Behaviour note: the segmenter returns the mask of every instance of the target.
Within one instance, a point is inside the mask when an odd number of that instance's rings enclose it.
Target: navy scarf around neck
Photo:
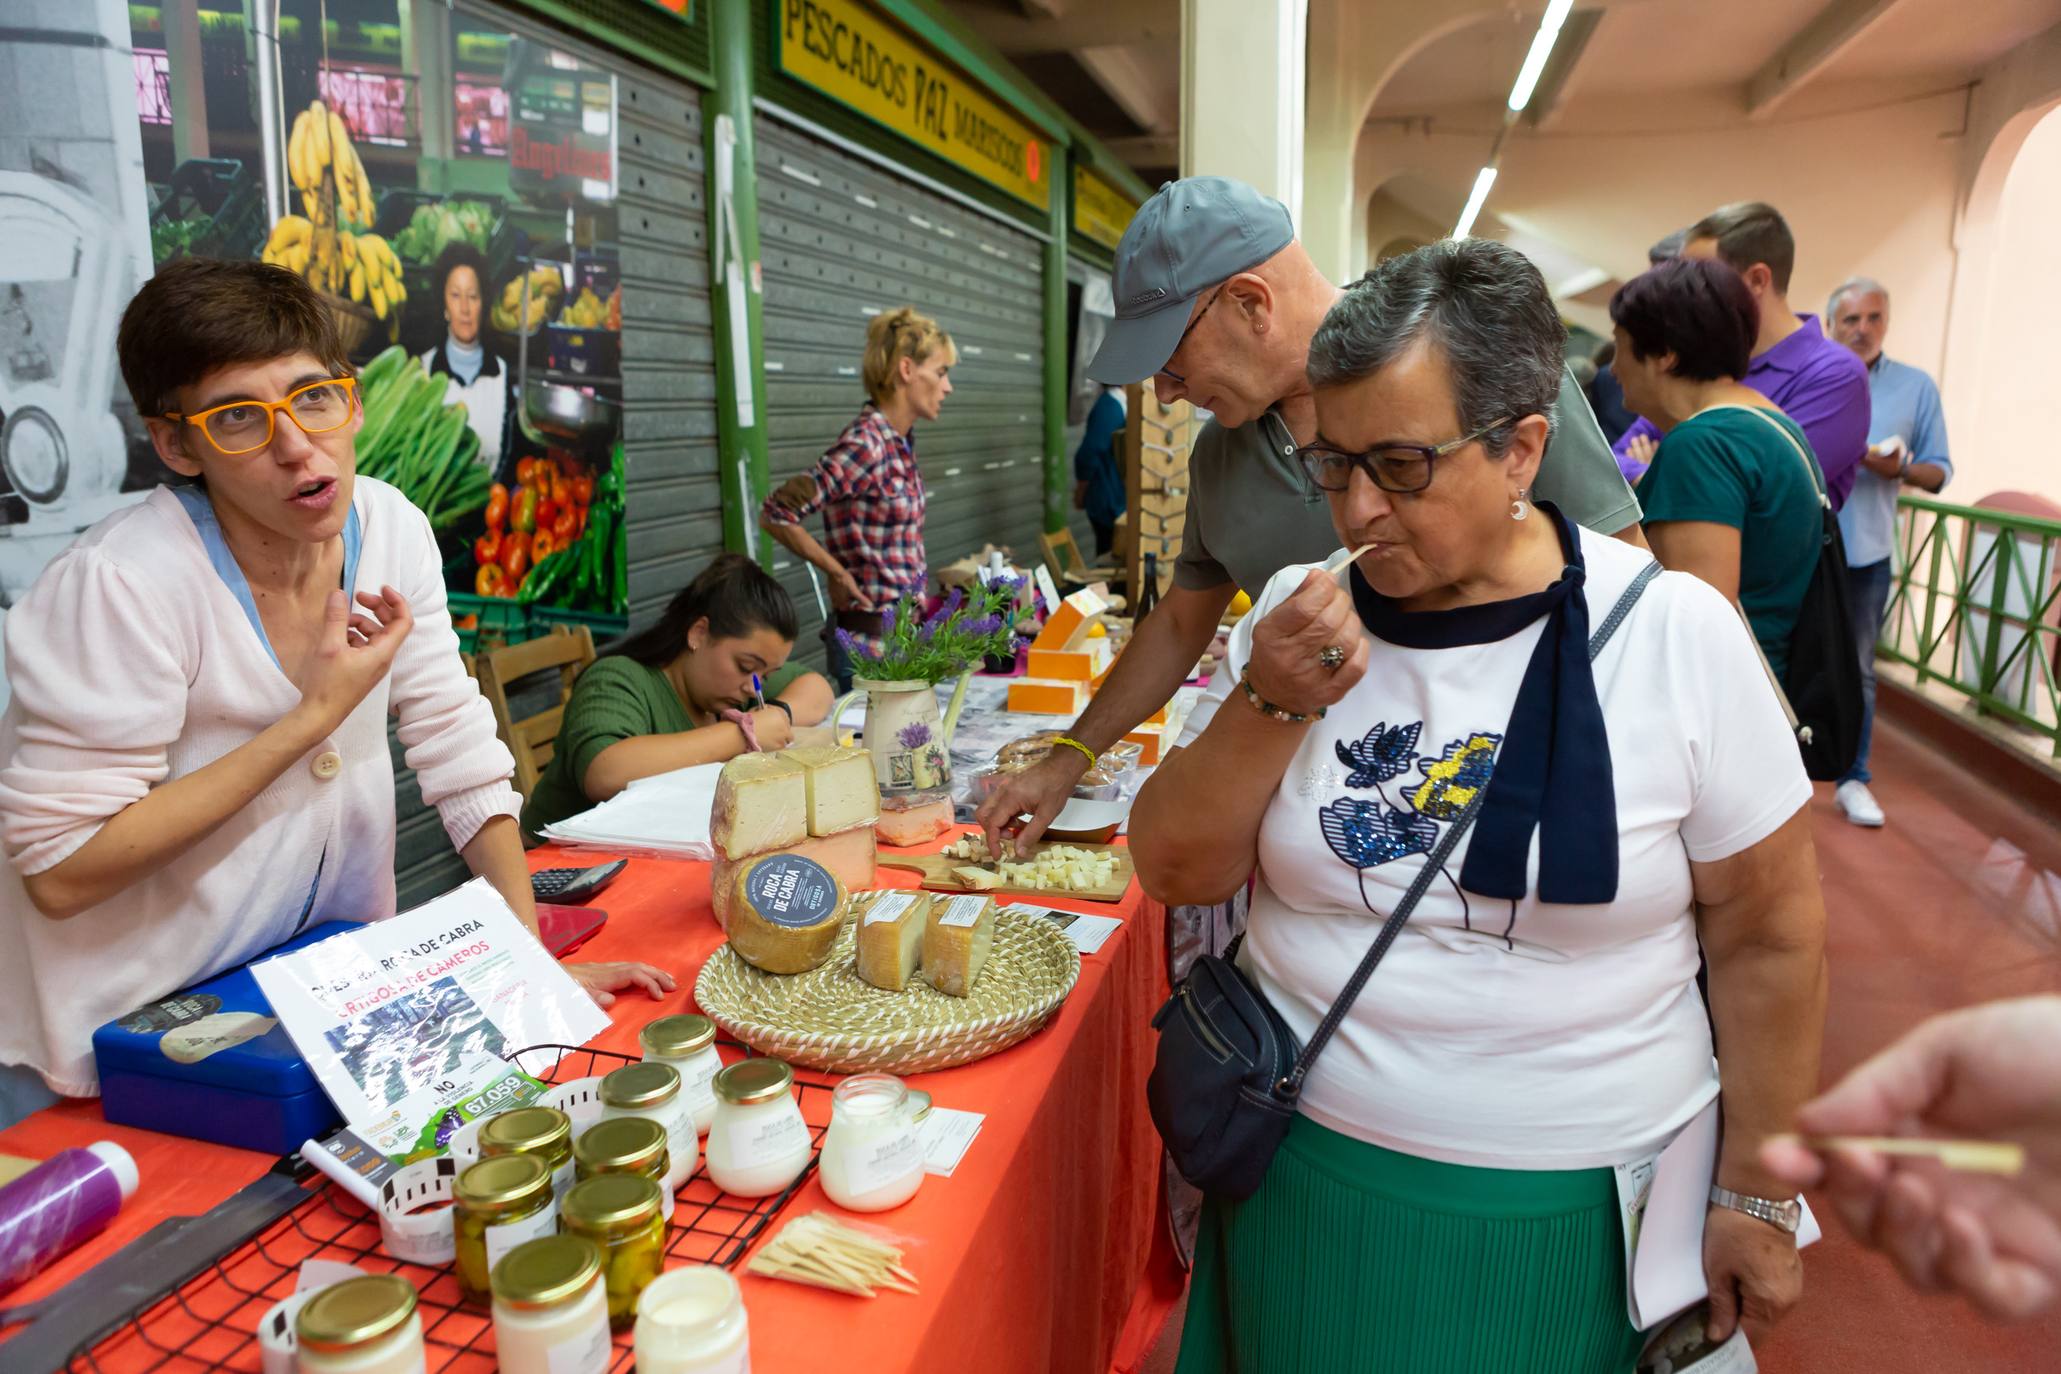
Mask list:
[[[1560,579],[1542,592],[1498,602],[1411,613],[1372,589],[1355,566],[1351,576],[1351,590],[1362,622],[1377,638],[1400,647],[1434,649],[1502,641],[1544,618],[1546,623],[1520,684],[1460,875],[1460,887],[1493,898],[1522,899],[1527,893],[1527,862],[1534,829],[1540,837],[1539,899],[1549,903],[1600,904],[1614,901],[1618,884],[1618,832],[1609,746],[1587,652],[1591,621],[1583,590],[1585,570],[1578,534],[1570,521],[1548,502],[1536,508],[1554,523],[1567,562]]]

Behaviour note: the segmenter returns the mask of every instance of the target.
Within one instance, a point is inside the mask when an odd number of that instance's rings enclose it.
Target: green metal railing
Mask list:
[[[2061,521],[1956,505],[1907,495],[1899,500],[1899,527],[1889,603],[1877,649],[1879,658],[1912,667],[1920,684],[1938,683],[1967,697],[1977,709],[2039,737],[2061,758],[2061,612]]]

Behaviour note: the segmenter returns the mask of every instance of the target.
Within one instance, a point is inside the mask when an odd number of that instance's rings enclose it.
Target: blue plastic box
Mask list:
[[[93,1036],[105,1116],[114,1123],[274,1154],[288,1154],[339,1125],[342,1120],[282,1026],[276,1024],[260,1036],[214,1049],[210,1039],[234,1039],[234,1023],[206,1019],[243,1013],[271,1018],[272,1010],[247,967],[239,967],[101,1027]],[[310,929],[259,958],[297,949],[357,928],[349,922],[328,922]]]

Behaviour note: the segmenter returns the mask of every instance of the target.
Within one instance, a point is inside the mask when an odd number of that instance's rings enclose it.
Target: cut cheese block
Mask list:
[[[994,944],[995,906],[991,897],[972,895],[950,898],[933,904],[925,929],[921,955],[922,976],[936,989],[948,995],[963,997],[969,995]]]
[[[1112,662],[1107,638],[1088,638],[1080,648],[1069,650],[1029,649],[1027,674],[1029,678],[1091,682],[1105,674]]]
[[[1166,724],[1145,724],[1123,736],[1125,741],[1139,745],[1141,750],[1138,761],[1141,766],[1155,766],[1162,761],[1163,755],[1178,738],[1178,730],[1170,730]]]
[[[875,827],[879,840],[892,846],[907,847],[925,844],[952,827],[955,821],[953,804],[948,797],[904,808],[883,807]]]
[[[1078,648],[1087,637],[1090,625],[1111,609],[1108,602],[1091,587],[1067,596],[1052,612],[1033,643],[1033,649],[1070,650]]]
[[[879,989],[897,992],[907,989],[917,971],[932,897],[920,892],[899,891],[880,893],[861,916],[856,943],[856,970],[863,981]]]
[[[802,765],[780,754],[746,753],[725,762],[719,776],[710,824],[712,842],[719,855],[738,859],[783,848],[809,837],[807,774]]]
[[[1025,678],[1010,683],[1007,701],[1008,711],[1032,714],[1074,715],[1085,709],[1089,699],[1087,684],[1082,681],[1045,680]]]
[[[729,907],[726,928],[732,949],[747,962],[769,973],[791,974],[809,971],[823,963],[834,945],[848,911],[848,891],[825,866],[795,854],[783,853],[757,857],[741,865],[720,889],[719,904]]]
[[[799,857],[821,865],[842,882],[847,891],[860,891],[873,887],[876,876],[877,843],[873,826],[862,825],[836,835],[809,838],[774,852]],[[732,860],[719,851],[715,857],[711,879],[717,924],[727,931],[734,901],[729,895],[735,877],[761,855]]]
[[[875,822],[879,811],[879,794],[870,754],[867,750],[824,746],[784,750],[784,756],[806,769],[807,830],[811,836],[827,836]]]
[[[1001,884],[1001,878],[994,870],[968,866],[954,867],[952,872],[967,888],[977,891],[988,891],[998,889]]]

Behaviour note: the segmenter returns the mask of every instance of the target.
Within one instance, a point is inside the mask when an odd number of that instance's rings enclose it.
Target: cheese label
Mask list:
[[[905,892],[896,892],[880,895],[867,910],[863,924],[868,925],[896,920],[914,904],[916,894]]]
[[[942,926],[973,927],[992,899],[981,896],[962,896],[953,898],[947,903],[943,913],[937,922]]]
[[[745,898],[756,915],[775,925],[802,929],[817,927],[837,913],[839,885],[824,865],[792,853],[768,856],[753,866],[745,880]]]

